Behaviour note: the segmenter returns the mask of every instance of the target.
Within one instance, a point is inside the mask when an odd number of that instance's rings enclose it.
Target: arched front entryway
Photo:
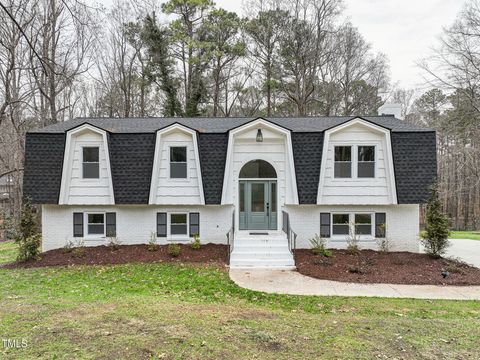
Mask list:
[[[245,164],[240,171],[239,176],[239,230],[277,230],[277,215],[278,199],[277,174],[273,166],[265,160],[252,160]]]

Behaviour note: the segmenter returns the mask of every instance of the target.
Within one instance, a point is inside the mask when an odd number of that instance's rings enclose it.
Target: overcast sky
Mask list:
[[[452,24],[464,4],[464,0],[344,0],[346,4],[345,15],[360,31],[372,45],[374,50],[385,53],[390,61],[392,82],[398,82],[400,87],[411,88],[421,87],[423,80],[418,69],[415,65],[416,61],[428,55],[429,49],[438,42],[438,37],[443,27]],[[216,0],[217,5],[231,11],[241,12],[241,0]]]

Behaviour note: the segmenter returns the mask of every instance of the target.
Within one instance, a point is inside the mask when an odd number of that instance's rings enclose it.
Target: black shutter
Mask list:
[[[83,237],[84,235],[84,226],[83,222],[84,218],[83,213],[73,213],[73,236],[76,237]]]
[[[330,238],[330,213],[320,213],[320,236],[324,238]]]
[[[114,212],[110,212],[112,213],[106,213],[106,236],[109,237],[115,237],[116,235],[116,213]]]
[[[386,213],[375,213],[375,237],[378,238],[385,238],[386,230]]]
[[[189,231],[190,237],[193,237],[194,234],[200,235],[200,222],[199,217],[200,219],[200,214],[198,213],[190,213],[189,216],[189,227],[190,227]]]
[[[167,213],[157,213],[157,237],[166,237],[167,235]]]

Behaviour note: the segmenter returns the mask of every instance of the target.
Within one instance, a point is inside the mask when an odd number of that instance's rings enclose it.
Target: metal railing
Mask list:
[[[296,241],[297,235],[291,228],[289,219],[289,215],[286,211],[282,211],[283,222],[282,226],[282,230],[287,236],[288,244],[288,248],[291,254],[294,255],[294,252],[296,248]]]
[[[232,217],[232,225],[230,229],[226,234],[227,240],[227,245],[229,246],[228,261],[229,263],[230,261],[230,256],[233,250],[234,245],[235,223],[235,213],[233,210]]]

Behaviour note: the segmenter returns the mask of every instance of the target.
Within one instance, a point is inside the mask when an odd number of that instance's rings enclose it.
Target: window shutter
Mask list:
[[[83,225],[84,218],[83,213],[73,213],[73,236],[76,237],[83,237],[84,235],[84,223]]]
[[[157,237],[166,237],[167,235],[167,213],[163,212],[161,213],[157,213]]]
[[[114,212],[110,212],[112,213],[106,213],[106,236],[109,237],[115,237],[116,235],[116,213]]]
[[[320,213],[320,236],[324,238],[330,238],[330,213]]]
[[[378,238],[384,238],[386,233],[386,213],[375,213],[375,237]]]
[[[196,234],[200,235],[200,222],[199,217],[200,219],[200,214],[198,213],[190,213],[189,216],[189,222],[190,230],[189,228],[190,237],[193,237],[194,234]]]

